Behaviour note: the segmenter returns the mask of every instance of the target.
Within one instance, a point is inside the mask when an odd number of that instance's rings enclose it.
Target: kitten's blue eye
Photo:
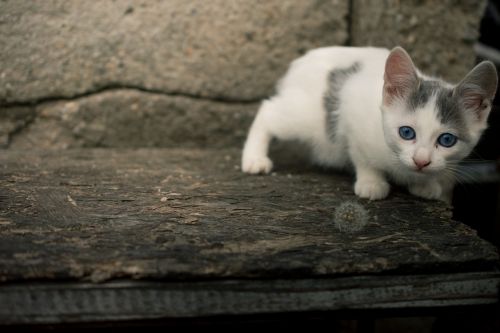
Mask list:
[[[457,140],[457,138],[455,135],[448,133],[444,133],[440,135],[437,140],[438,144],[444,147],[451,147],[456,144]]]
[[[405,140],[411,140],[415,139],[416,135],[414,129],[408,126],[403,126],[399,128],[399,135]]]

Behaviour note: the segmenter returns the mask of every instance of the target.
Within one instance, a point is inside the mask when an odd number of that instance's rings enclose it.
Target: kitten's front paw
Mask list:
[[[364,180],[357,180],[355,184],[355,194],[360,197],[372,200],[379,200],[385,198],[388,194],[390,189],[390,185],[386,182],[382,180],[366,179]]]
[[[443,192],[442,188],[440,184],[436,182],[429,182],[431,183],[420,184],[416,184],[409,187],[409,190],[411,194],[427,199],[441,199],[443,194]]]
[[[271,171],[273,164],[271,160],[266,156],[260,156],[262,157],[243,158],[242,163],[242,171],[246,173],[253,174],[267,174]]]

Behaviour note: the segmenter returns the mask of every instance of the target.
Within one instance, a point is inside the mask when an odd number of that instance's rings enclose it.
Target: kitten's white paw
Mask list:
[[[418,196],[427,199],[442,199],[443,195],[443,191],[441,186],[439,183],[435,182],[428,182],[430,183],[410,185],[409,189],[410,193],[416,196]]]
[[[384,199],[389,194],[390,186],[387,182],[383,180],[366,179],[364,180],[357,180],[355,184],[355,194],[360,197],[372,200],[377,200]]]
[[[267,174],[272,170],[273,164],[271,160],[266,156],[258,156],[260,157],[243,158],[242,165],[242,171],[246,173],[253,174]]]

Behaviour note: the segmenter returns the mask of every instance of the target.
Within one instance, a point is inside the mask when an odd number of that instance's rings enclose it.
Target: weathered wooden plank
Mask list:
[[[78,283],[15,285],[0,286],[0,322],[5,325],[111,321],[145,319],[200,317],[223,315],[239,315],[341,310],[382,309],[411,309],[431,307],[436,308],[449,306],[490,305],[497,302],[499,273],[474,273],[447,275],[397,276],[378,277],[365,276],[331,279],[319,279],[246,281],[236,280],[196,282],[112,282],[100,284],[84,284]]]
[[[248,176],[239,172],[239,152],[234,150],[114,150],[98,149],[59,152],[4,151],[0,157],[0,280],[6,282],[37,280],[67,280],[100,282],[119,278],[185,280],[257,278],[317,278],[373,274],[432,274],[458,272],[493,271],[497,266],[498,256],[493,246],[477,237],[473,230],[450,219],[450,210],[441,203],[417,199],[396,190],[388,200],[374,202],[360,201],[353,196],[350,176],[317,170],[292,163],[278,165],[276,174],[269,176]],[[368,223],[361,231],[354,233],[341,232],[333,225],[334,213],[342,202],[358,202],[368,211]]]

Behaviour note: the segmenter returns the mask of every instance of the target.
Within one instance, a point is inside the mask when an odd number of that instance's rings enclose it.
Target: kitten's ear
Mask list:
[[[483,61],[471,70],[466,76],[454,89],[453,93],[460,101],[466,110],[474,113],[479,121],[485,122],[491,109],[491,104],[496,92],[498,80],[496,68],[490,61]]]
[[[408,53],[402,47],[395,47],[390,53],[386,61],[384,77],[383,105],[390,105],[395,99],[408,97],[409,93],[419,84],[419,79],[414,65]]]

